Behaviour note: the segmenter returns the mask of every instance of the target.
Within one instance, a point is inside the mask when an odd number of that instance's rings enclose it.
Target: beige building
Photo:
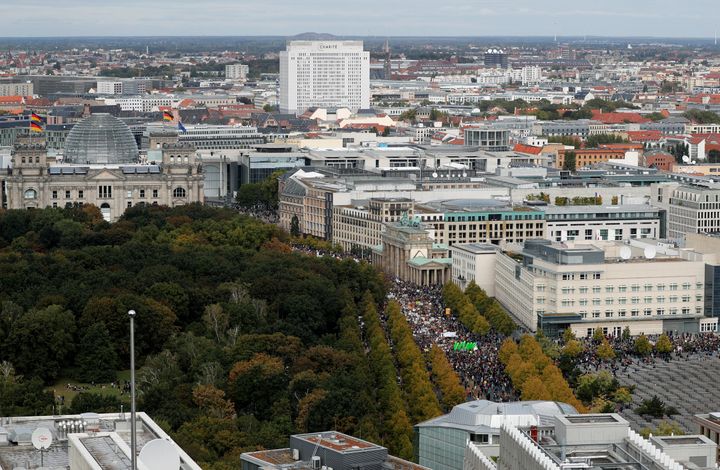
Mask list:
[[[522,251],[499,253],[496,265],[496,298],[525,326],[533,332],[540,328],[551,334],[569,327],[579,336],[591,335],[598,328],[606,334],[619,336],[626,326],[632,335],[672,332],[699,332],[703,323],[711,323],[717,329],[717,319],[704,319],[705,263],[700,255],[693,252],[679,252],[647,241],[633,240],[631,244],[598,241],[586,244],[566,243],[553,243],[547,240],[533,240],[525,243]]]
[[[712,441],[718,446],[716,449],[716,462],[720,464],[720,413],[716,412],[705,414],[697,414],[692,417],[693,422],[698,426],[699,434],[703,435]]]
[[[348,206],[333,206],[332,233],[332,242],[341,245],[344,250],[349,251],[353,249],[370,249],[381,244],[382,240],[382,235],[385,229],[385,223],[399,221],[405,215],[413,217],[413,200],[406,198],[373,198],[363,201],[358,201]]]
[[[446,247],[434,244],[424,228],[420,227],[418,223],[404,218],[402,222],[386,223],[386,229],[382,236],[382,245],[374,248],[372,254],[372,263],[377,266],[390,276],[420,285],[441,285],[450,280],[450,269],[452,261],[448,256],[448,251]]]
[[[451,246],[450,250],[452,258],[452,279],[458,286],[464,290],[469,283],[473,281],[486,292],[488,296],[495,297],[495,265],[499,248],[491,244],[467,243],[459,243]]]
[[[89,117],[75,126],[66,143],[64,158],[60,163],[48,159],[43,136],[20,139],[13,149],[12,166],[5,178],[7,205],[8,209],[24,209],[92,204],[99,207],[106,221],[114,221],[121,217],[126,208],[141,204],[175,206],[203,201],[203,178],[200,162],[196,160],[195,148],[187,144],[163,143],[160,148],[148,152],[147,158],[152,164],[143,163],[128,127],[113,116],[97,114]]]

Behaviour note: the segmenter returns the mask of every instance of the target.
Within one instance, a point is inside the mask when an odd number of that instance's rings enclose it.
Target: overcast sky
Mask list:
[[[305,32],[319,32],[343,35],[407,36],[482,36],[569,35],[687,37],[713,37],[720,17],[720,0],[560,0],[420,0],[404,1],[382,0],[70,0],[0,0],[0,36],[68,36],[201,35],[293,35]]]

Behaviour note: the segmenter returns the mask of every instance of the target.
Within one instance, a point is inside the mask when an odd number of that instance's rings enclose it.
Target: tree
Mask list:
[[[616,354],[613,348],[610,344],[607,338],[603,338],[603,340],[597,349],[597,354],[600,359],[607,362],[615,358]]]
[[[592,339],[593,342],[597,343],[601,343],[605,338],[604,331],[600,328],[596,328],[593,332]]]
[[[564,155],[562,169],[567,171],[576,172],[576,153],[573,151],[566,151]]]
[[[673,406],[666,406],[664,402],[655,394],[653,397],[642,401],[640,406],[635,410],[638,415],[648,415],[657,418],[661,418],[664,416],[671,416],[679,413],[677,411]]]
[[[297,216],[298,215],[293,215],[292,219],[291,220],[290,233],[292,237],[299,237],[301,233],[300,231],[299,220]]]
[[[625,327],[622,332],[622,340],[626,341],[630,339],[631,337],[631,332],[629,326],[625,326]]]
[[[659,338],[656,343],[655,347],[658,353],[668,355],[673,349],[673,345],[667,334],[663,333]]]
[[[562,355],[573,359],[579,356],[583,351],[583,347],[581,343],[575,339],[571,339],[571,340],[567,342],[561,351]]]
[[[634,348],[636,353],[642,356],[648,356],[652,351],[652,345],[648,339],[643,333],[635,339]]]
[[[276,111],[276,107],[272,105],[268,104],[266,104],[263,106],[263,110],[268,113],[274,112]]]
[[[114,381],[116,378],[116,370],[118,363],[117,355],[113,345],[112,339],[105,325],[101,322],[97,322],[89,327],[82,338],[76,360],[76,364],[78,368],[78,373],[77,378],[85,382],[92,382],[101,383]]]
[[[7,342],[9,356],[12,362],[22,374],[31,377],[39,377],[48,382],[57,378],[62,367],[70,362],[71,355],[74,350],[75,318],[71,312],[57,305],[52,305],[43,309],[37,310],[31,310],[20,316],[12,325]]]

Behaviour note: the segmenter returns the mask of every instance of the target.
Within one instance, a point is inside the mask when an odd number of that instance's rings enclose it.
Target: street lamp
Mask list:
[[[135,372],[134,327],[134,320],[136,313],[134,310],[129,310],[128,315],[130,318],[130,373],[131,405],[131,469],[133,470],[137,470],[136,442],[136,411],[135,388]]]

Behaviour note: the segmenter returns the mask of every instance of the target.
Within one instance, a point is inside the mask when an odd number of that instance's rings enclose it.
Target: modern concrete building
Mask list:
[[[370,108],[369,76],[370,62],[369,52],[364,51],[362,41],[289,41],[285,51],[280,51],[280,111],[286,113],[302,113],[310,107],[329,108],[347,108],[354,112],[360,109]]]
[[[649,205],[626,205],[600,206],[584,205],[582,206],[549,206],[545,208],[545,238],[551,240],[559,242],[567,241],[622,240],[641,238],[664,238],[665,234],[663,229],[665,229],[664,212]]]
[[[452,261],[452,279],[460,288],[465,289],[469,283],[473,281],[486,292],[487,296],[495,297],[495,264],[499,248],[491,244],[469,243],[458,243],[451,246],[450,250]]]
[[[720,188],[711,188],[695,186],[679,186],[674,188],[670,194],[668,205],[668,237],[672,240],[681,241],[686,233],[709,233],[720,232]]]
[[[463,470],[572,470],[606,468],[610,469],[633,468],[647,470],[707,470],[716,468],[714,460],[715,444],[704,436],[662,436],[645,439],[631,429],[628,422],[619,414],[555,415],[553,424],[533,427],[506,422],[501,426],[499,456],[496,463],[486,457],[481,446],[467,446]]]
[[[577,336],[590,336],[598,328],[606,334],[618,336],[627,326],[632,335],[670,332],[699,332],[703,323],[717,323],[717,319],[704,319],[705,265],[701,255],[691,252],[680,252],[652,241],[631,240],[628,245],[620,242],[554,243],[548,240],[529,240],[519,251],[500,253],[496,263],[496,297],[522,325],[533,331],[541,328],[549,335],[570,327]]]
[[[229,64],[225,66],[225,78],[232,80],[246,80],[249,73],[249,66],[244,64]]]
[[[32,96],[34,89],[32,82],[6,81],[0,81],[0,96]]]
[[[283,449],[263,450],[243,453],[240,457],[241,470],[356,470],[360,469],[371,470],[431,470],[426,467],[389,455],[387,449],[376,444],[335,431],[320,432],[294,435],[290,436],[289,447]]]
[[[91,470],[100,469],[131,470],[130,451],[131,440],[130,435],[131,422],[129,413],[85,413],[77,415],[33,416],[29,417],[3,417],[0,421],[0,469],[36,468],[41,469]],[[181,448],[172,439],[167,433],[144,412],[138,412],[136,416],[138,464],[137,470],[154,470],[151,462],[143,460],[144,455],[142,450],[150,441],[161,440],[170,444],[173,453],[177,453],[180,463],[179,468],[186,470],[201,470],[200,466]],[[41,454],[33,445],[31,439],[33,432],[41,428],[48,430],[53,439],[49,449]]]
[[[518,243],[529,239],[545,237],[545,219],[543,211],[524,206],[511,206],[503,201],[478,199],[455,199],[416,204],[415,213],[418,218],[433,229],[433,236],[437,243],[442,243],[451,246],[457,243],[481,243],[499,245],[507,243]]]
[[[547,425],[553,422],[554,416],[578,413],[571,405],[558,402],[542,401],[529,401],[498,403],[485,400],[476,400],[454,406],[451,413],[414,425],[416,440],[415,450],[417,462],[434,470],[453,470],[463,468],[463,459],[467,445],[477,445],[488,458],[497,458],[500,451],[500,428],[507,423],[525,427]]]
[[[707,438],[716,444],[716,454],[715,456],[716,462],[720,464],[720,412],[712,412],[705,414],[698,414],[693,416],[693,422],[697,424],[699,433]]]
[[[121,120],[105,114],[94,114],[74,126],[67,137],[62,162],[58,163],[49,159],[43,137],[20,138],[13,151],[11,168],[6,175],[0,176],[4,180],[7,194],[7,207],[11,209],[36,208],[91,204],[99,207],[106,221],[116,221],[127,208],[140,204],[175,206],[204,201],[202,171],[193,146],[179,143],[163,143],[160,148],[150,150],[141,157],[129,128]]]

